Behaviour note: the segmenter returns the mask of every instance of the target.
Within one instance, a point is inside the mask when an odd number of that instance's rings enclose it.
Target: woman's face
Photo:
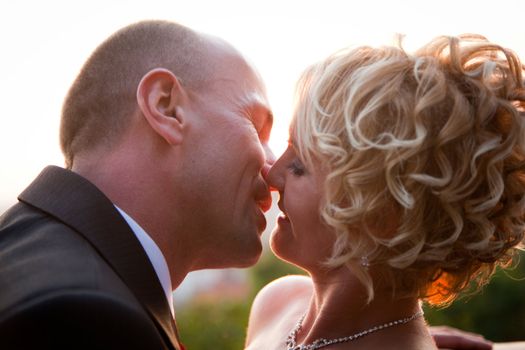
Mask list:
[[[319,267],[320,263],[325,261],[331,254],[335,236],[322,221],[320,215],[320,206],[322,198],[322,188],[325,176],[319,169],[307,169],[299,158],[293,146],[289,145],[287,149],[272,167],[268,175],[267,180],[270,186],[279,191],[280,197],[278,205],[282,212],[277,221],[277,225],[270,238],[270,244],[274,253],[279,257],[306,269]]]

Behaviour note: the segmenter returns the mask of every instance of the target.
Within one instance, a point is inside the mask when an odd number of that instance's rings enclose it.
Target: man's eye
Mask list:
[[[288,168],[294,176],[301,176],[305,174],[306,170],[304,166],[298,159],[294,159],[289,165]]]

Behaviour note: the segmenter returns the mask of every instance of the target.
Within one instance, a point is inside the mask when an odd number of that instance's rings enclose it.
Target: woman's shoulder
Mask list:
[[[252,305],[250,314],[247,341],[250,342],[254,335],[258,334],[264,330],[268,325],[273,324],[275,319],[282,319],[286,314],[293,313],[296,309],[303,313],[310,300],[313,290],[313,285],[311,280],[308,276],[290,275],[278,279],[271,282],[261,289],[256,296]]]
[[[290,275],[278,279],[271,282],[261,289],[256,296],[252,305],[252,313],[257,312],[263,315],[269,313],[270,315],[274,314],[273,310],[282,310],[287,308],[287,306],[291,306],[296,302],[302,302],[306,299],[308,302],[312,294],[313,286],[311,279],[306,276],[294,275]]]
[[[288,299],[289,296],[296,296],[306,294],[311,295],[313,288],[313,284],[311,278],[303,275],[289,275],[275,280],[269,283],[260,290],[257,295],[254,302],[264,302],[268,299],[275,301],[275,298],[280,299]]]

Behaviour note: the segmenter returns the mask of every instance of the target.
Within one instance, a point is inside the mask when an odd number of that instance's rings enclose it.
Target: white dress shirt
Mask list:
[[[138,223],[120,208],[115,205],[115,206],[135,234],[146,253],[155,271],[163,289],[169,305],[172,316],[174,315],[173,299],[171,285],[171,280],[167,263],[163,254],[158,246],[154,241]]]

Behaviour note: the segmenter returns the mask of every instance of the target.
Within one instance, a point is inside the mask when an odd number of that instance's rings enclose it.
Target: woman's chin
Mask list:
[[[299,257],[295,256],[300,249],[299,249],[291,238],[293,237],[289,233],[280,231],[277,227],[271,234],[270,238],[270,242],[269,246],[274,255],[279,259],[297,266]]]
[[[270,248],[274,255],[283,260],[287,260],[286,256],[287,258],[286,249],[288,245],[288,249],[292,246],[291,242],[285,238],[283,232],[279,230],[279,227],[276,227],[271,233],[269,243]]]

